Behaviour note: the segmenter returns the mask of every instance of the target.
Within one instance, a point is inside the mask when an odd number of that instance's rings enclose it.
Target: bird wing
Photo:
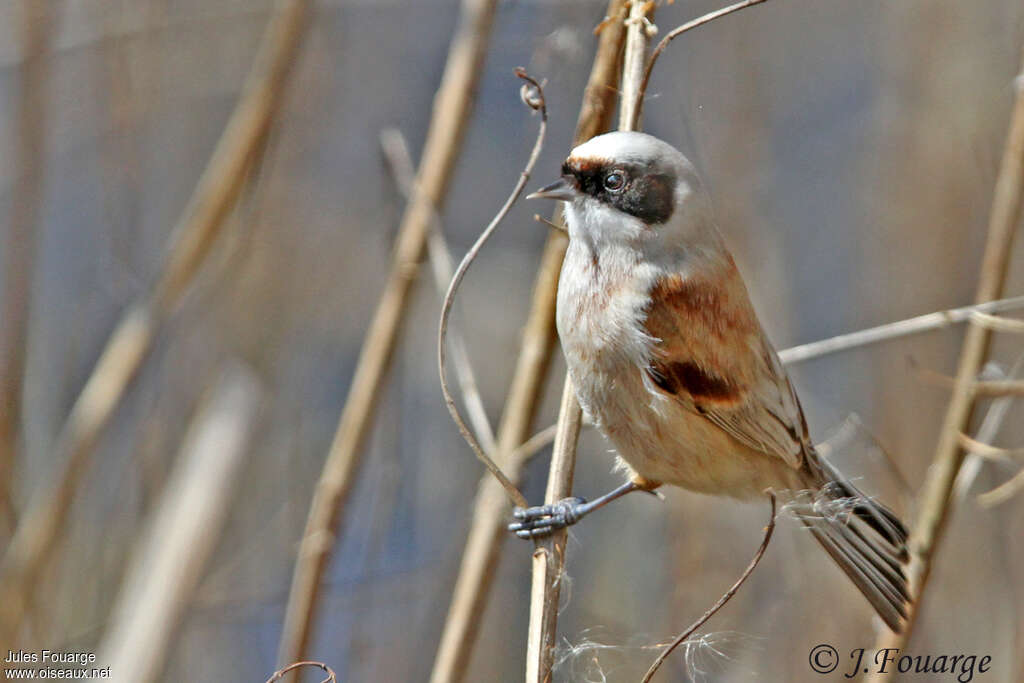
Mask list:
[[[696,269],[700,274],[666,276],[651,289],[651,299],[644,327],[656,343],[647,373],[655,386],[687,409],[700,414],[741,443],[757,451],[780,457],[793,468],[801,469],[811,449],[806,422],[797,397],[776,353],[759,324],[734,262],[730,258],[716,267]]]

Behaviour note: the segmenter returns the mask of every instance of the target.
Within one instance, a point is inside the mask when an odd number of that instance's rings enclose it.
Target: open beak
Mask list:
[[[572,201],[575,197],[577,192],[574,183],[570,176],[564,176],[558,180],[532,193],[525,198],[530,199],[545,198],[563,201]]]

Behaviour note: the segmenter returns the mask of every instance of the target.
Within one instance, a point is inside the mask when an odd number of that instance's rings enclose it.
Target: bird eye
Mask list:
[[[614,192],[622,189],[625,183],[625,179],[624,174],[620,171],[616,170],[608,173],[604,178],[604,185],[605,189]]]

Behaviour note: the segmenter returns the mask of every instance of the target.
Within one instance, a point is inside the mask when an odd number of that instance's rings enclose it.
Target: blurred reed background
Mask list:
[[[270,1],[231,2],[1,0],[0,5],[0,341],[3,385],[0,454],[3,512],[0,543],[9,557],[16,522],[56,484],[68,449],[65,422],[108,340],[127,310],[144,310],[152,343],[98,438],[44,560],[7,649],[112,651],[156,617],[151,665],[125,680],[263,681],[275,670],[292,572],[313,494],[387,270],[404,201],[379,149],[381,129],[399,128],[418,161],[459,8],[455,0],[319,2],[307,9],[305,32],[279,38],[288,68],[238,177],[241,184],[193,277],[168,285],[167,266],[183,221],[208,207],[188,203],[237,103],[274,9]],[[1024,41],[1024,10],[1018,2],[774,0],[678,39],[654,70],[643,128],[681,147],[704,176],[758,311],[778,348],[972,302]],[[418,681],[429,679],[483,469],[460,438],[442,403],[434,358],[440,299],[425,267],[418,279],[322,587],[307,657],[328,663],[344,681]],[[554,679],[636,681],[662,644],[709,607],[741,571],[761,536],[765,510],[669,489],[665,502],[628,497],[571,532]],[[445,233],[458,258],[500,206],[526,159],[536,126],[519,99],[515,65],[545,79],[551,130],[531,187],[553,178],[569,145],[605,2],[499,2],[475,104],[441,212]],[[828,438],[855,414],[860,425],[834,456],[841,467],[908,516],[933,454],[950,389],[922,378],[921,368],[953,375],[964,329],[953,327],[801,363],[791,369],[815,437]],[[703,629],[711,645],[669,658],[661,679],[816,681],[807,652],[824,641],[844,652],[875,642],[869,607],[796,524],[783,520],[761,566],[732,602]],[[987,508],[975,500],[1020,467],[986,462],[952,516],[911,650],[992,655],[986,683],[1023,677],[1024,494]],[[489,415],[496,423],[511,378],[546,228],[531,218],[550,207],[518,204],[471,271],[459,296],[460,320]],[[526,648],[530,545],[506,540],[465,681],[519,680]],[[616,484],[606,443],[585,431],[574,490],[590,497]],[[657,7],[662,30],[720,6],[709,0],[683,0]],[[534,428],[554,423],[564,368],[557,350]],[[1024,400],[1016,400],[993,443],[1024,445]],[[1021,335],[997,335],[990,358],[1006,371],[1022,351]],[[527,466],[523,490],[532,503],[543,498],[546,457]],[[1006,295],[1024,293],[1024,240],[1015,241]],[[156,562],[165,548],[188,551]]]

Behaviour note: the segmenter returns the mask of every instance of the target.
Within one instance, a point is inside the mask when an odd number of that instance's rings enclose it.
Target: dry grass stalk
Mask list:
[[[530,622],[526,666],[526,682],[551,681],[554,649],[557,633],[557,621],[561,579],[564,569],[567,529],[563,528],[538,541],[532,555],[533,576],[530,600]],[[582,415],[571,380],[566,376],[563,391],[545,497],[545,503],[555,502],[571,495],[576,447],[582,423]]]
[[[1014,401],[1013,397],[1001,397],[990,402],[985,415],[972,441],[984,444],[990,443],[996,439],[1002,426],[1003,422],[1013,406]],[[974,482],[981,470],[984,457],[975,453],[968,453],[958,472],[953,496],[957,504],[966,499]],[[1021,354],[1007,372],[998,371],[999,376],[1005,378],[1017,377],[1024,368],[1024,354]],[[964,450],[971,451],[966,446]]]
[[[20,433],[21,405],[25,367],[32,280],[36,253],[36,235],[43,190],[45,139],[47,116],[46,98],[49,69],[48,55],[52,30],[48,2],[25,0],[22,4],[21,34],[23,38],[21,71],[11,138],[16,141],[14,160],[16,175],[15,185],[11,192],[11,211],[8,221],[4,252],[2,293],[3,297],[0,332],[0,529],[5,534],[16,526],[16,515],[10,492]]]
[[[425,247],[434,211],[442,204],[465,133],[467,121],[475,95],[493,25],[496,0],[463,0],[458,28],[452,41],[442,81],[434,101],[433,114],[415,185],[419,190],[403,215],[390,273],[362,346],[355,373],[342,414],[313,497],[292,580],[278,660],[283,663],[300,660],[307,648],[313,623],[320,581],[334,545],[334,536],[361,459],[362,449],[383,379],[390,362],[411,290]]]
[[[111,615],[111,622],[97,660],[110,668],[117,679],[137,683],[158,680],[175,633],[224,526],[234,489],[257,419],[261,390],[256,378],[242,366],[231,366],[220,378],[206,404],[193,421],[158,504],[130,564]]]
[[[752,6],[765,2],[765,0],[744,0],[730,6],[711,12],[679,26],[668,33],[657,45],[653,51],[644,71],[630,111],[630,117],[627,130],[638,130],[643,107],[643,101],[654,66],[661,54],[672,40],[686,32],[699,27],[721,17]]]
[[[459,386],[475,436],[486,452],[495,452],[496,441],[469,357],[466,343],[461,334],[454,328],[449,330],[448,338],[452,360]],[[381,146],[392,175],[407,203],[416,191],[414,166],[405,137],[396,129],[386,129],[380,134]],[[450,251],[439,215],[434,211],[432,215],[430,232],[427,245],[428,256],[439,295],[443,297],[455,273]]]
[[[770,510],[770,519],[764,530],[764,536],[761,543],[747,567],[734,584],[722,595],[718,601],[662,651],[649,668],[640,683],[649,683],[662,664],[677,647],[685,642],[732,598],[753,572],[762,558],[770,542],[776,523],[776,495],[769,490]]]
[[[1024,457],[1024,449],[1010,449],[997,447],[971,437],[962,433],[958,435],[959,444],[966,452],[988,459],[996,459],[1005,460]]]
[[[173,242],[159,278],[150,296],[130,308],[119,322],[74,405],[58,439],[57,458],[62,463],[55,486],[37,495],[23,518],[0,566],[0,642],[11,642],[29,606],[43,566],[58,537],[98,439],[150,349],[158,327],[178,303],[203,262],[238,197],[254,161],[258,158],[280,103],[289,72],[296,59],[305,23],[307,0],[280,0],[269,24],[238,103],[185,211],[173,231]]]
[[[1024,380],[980,380],[974,382],[971,388],[974,396],[994,397],[1005,396],[1015,396],[1024,395]]]
[[[1008,501],[1022,491],[1024,491],[1024,470],[1022,470],[1002,484],[995,488],[978,496],[978,502],[985,507],[993,507]]]
[[[972,321],[976,324],[988,327],[991,331],[1014,333],[1024,333],[1024,321],[1008,319],[980,311],[975,311],[971,316]]]
[[[464,679],[491,584],[501,545],[505,537],[509,506],[504,490],[491,476],[485,475],[481,480],[474,506],[474,513],[452,599],[431,675],[431,683],[456,683]],[[518,481],[526,456],[516,452],[527,439],[537,408],[555,340],[554,315],[558,276],[567,244],[564,232],[551,230],[544,249],[534,286],[531,304],[513,377],[506,400],[497,438],[498,443],[494,458],[512,481]],[[599,34],[599,42],[578,118],[575,140],[580,143],[607,129],[611,120],[618,77],[618,63],[624,36],[624,28],[620,19],[625,0],[610,0],[606,16],[614,18],[605,24]]]
[[[908,576],[913,601],[904,633],[883,635],[878,642],[879,647],[904,648],[913,629],[930,573],[933,558],[938,548],[949,512],[951,493],[965,454],[958,439],[969,422],[973,410],[975,380],[986,358],[990,339],[990,329],[971,321],[968,326],[960,357],[955,386],[947,410],[933,462],[925,481],[919,507],[920,512],[911,533],[911,561]],[[1024,194],[1024,92],[1022,75],[1017,78],[1017,91],[1007,139],[994,193],[988,233],[979,279],[976,297],[978,303],[994,300],[1000,297],[1004,287],[1013,238],[1019,222]]]
[[[503,220],[524,189],[542,149],[547,129],[547,109],[542,87],[521,68],[516,68],[516,75],[525,81],[521,91],[521,99],[532,109],[540,113],[540,122],[536,139],[528,160],[513,190],[499,211],[467,252],[453,276],[442,303],[438,336],[438,363],[441,387],[446,406],[458,429],[477,457],[502,486],[513,503],[520,506],[527,505],[526,499],[514,484],[475,439],[462,418],[447,381],[447,332],[455,295],[470,266],[483,246]]]
[[[286,674],[305,667],[318,667],[328,675],[321,683],[337,683],[337,677],[334,671],[324,663],[315,661],[299,661],[291,664],[275,672],[265,683],[274,683],[282,679]]]
[[[538,683],[551,681],[554,648],[557,632],[557,622],[561,577],[564,572],[566,529],[561,529],[537,541],[534,548],[526,672],[526,683]],[[621,83],[619,130],[637,130],[639,119],[640,88],[649,35],[653,32],[650,22],[655,3],[641,0],[631,0],[626,26],[626,34]],[[576,451],[582,416],[571,379],[567,373],[565,378],[556,434],[544,503],[550,504],[571,495]]]
[[[817,341],[788,348],[779,353],[780,358],[784,364],[792,364],[838,352],[914,334],[943,328],[970,321],[986,325],[991,329],[995,329],[986,318],[977,318],[978,314],[988,314],[1018,309],[1024,307],[1024,295],[975,305],[935,312]],[[1001,323],[1013,323],[1020,322],[998,318]]]
[[[972,398],[984,397],[993,398],[1018,396],[1024,394],[1024,380],[997,380],[979,379],[972,382],[969,387]],[[955,390],[958,383],[957,378],[926,368],[919,367],[914,360],[910,359],[908,363],[921,381],[941,388]]]

